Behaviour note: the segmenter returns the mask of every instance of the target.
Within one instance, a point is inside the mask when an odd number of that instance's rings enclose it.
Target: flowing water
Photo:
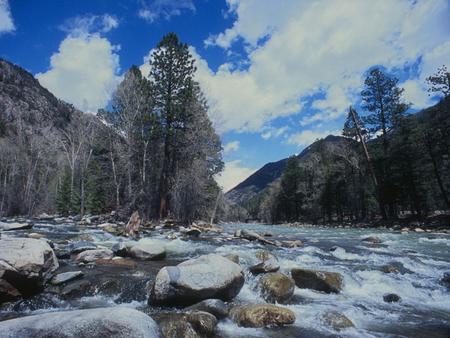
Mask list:
[[[128,306],[140,309],[149,314],[169,310],[148,306],[146,296],[146,284],[153,281],[158,269],[165,265],[174,265],[186,259],[209,253],[236,254],[245,270],[256,262],[255,253],[262,249],[269,250],[278,257],[282,272],[290,276],[290,268],[298,267],[340,272],[344,278],[344,287],[340,294],[326,294],[310,290],[296,288],[292,302],[283,305],[294,311],[296,318],[294,325],[282,328],[251,329],[238,327],[229,320],[220,320],[217,330],[217,337],[446,337],[450,337],[450,291],[439,282],[445,272],[450,272],[450,235],[445,233],[402,233],[386,230],[330,228],[298,228],[253,224],[223,224],[223,234],[204,234],[199,238],[182,237],[175,230],[147,231],[144,235],[147,241],[165,244],[168,256],[164,262],[137,262],[136,267],[108,267],[88,266],[80,268],[71,260],[60,260],[60,272],[82,269],[93,287],[70,292],[65,297],[47,290],[31,299],[4,305],[0,309],[0,319],[64,309],[110,306]],[[56,243],[56,247],[81,239],[88,239],[99,245],[110,247],[118,241],[117,237],[94,227],[89,228],[76,226],[72,223],[62,224],[51,224],[39,223],[30,231],[39,233]],[[302,240],[303,246],[296,248],[280,248],[234,238],[233,234],[236,229],[250,229],[260,233],[271,232],[276,240]],[[246,282],[234,303],[251,303],[264,302],[258,290],[258,277],[246,272]],[[337,311],[350,318],[356,327],[338,332],[326,325],[321,318],[329,310]],[[394,293],[402,297],[399,303],[385,303],[382,296],[389,293]],[[383,242],[378,245],[361,242],[367,236],[376,236]],[[399,273],[383,273],[381,267],[388,264],[396,267]],[[166,237],[172,232],[180,237],[171,241]],[[11,236],[25,236],[27,231],[17,231]]]

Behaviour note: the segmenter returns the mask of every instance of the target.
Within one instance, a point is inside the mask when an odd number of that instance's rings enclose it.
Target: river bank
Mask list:
[[[9,300],[0,305],[0,326],[17,317],[102,308],[136,310],[153,318],[155,327],[167,335],[178,330],[191,331],[186,337],[296,337],[300,336],[317,337],[337,336],[350,337],[447,337],[450,331],[450,292],[444,275],[450,271],[450,235],[444,232],[410,231],[362,228],[291,227],[254,224],[224,224],[214,229],[190,228],[171,223],[157,224],[140,229],[140,240],[118,236],[122,223],[105,223],[101,217],[82,220],[44,218],[32,220],[35,225],[1,232],[1,241],[23,238],[49,243],[57,259],[57,265],[47,268],[50,274],[36,294]],[[224,298],[212,305],[188,308],[203,298]],[[154,285],[175,285],[183,279],[183,288],[173,288],[168,293]],[[323,279],[311,274],[305,282],[305,271],[325,273]],[[196,290],[196,297],[185,291],[189,286]],[[17,219],[8,220],[8,224],[25,221]],[[172,300],[168,294],[177,294]]]

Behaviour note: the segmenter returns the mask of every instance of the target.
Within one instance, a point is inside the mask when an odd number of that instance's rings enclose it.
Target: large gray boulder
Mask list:
[[[247,327],[252,327],[256,328],[261,327],[266,327],[279,326],[293,324],[295,321],[295,314],[290,309],[270,304],[251,304],[247,305],[235,306],[230,311],[230,317],[238,326]]]
[[[18,297],[28,297],[40,291],[48,280],[52,277],[52,273],[59,267],[58,261],[52,249],[46,241],[28,238],[4,238],[0,240],[0,303],[14,299]]]
[[[96,249],[94,250],[87,250],[80,253],[76,256],[76,261],[84,263],[91,263],[101,259],[109,259],[113,258],[114,254],[112,250],[106,249]]]
[[[159,271],[150,292],[149,302],[152,304],[167,305],[191,305],[203,300],[211,298],[217,298],[225,301],[233,299],[240,291],[244,283],[244,274],[241,267],[237,264],[222,256],[215,254],[210,254],[183,262],[176,266],[166,266]]]
[[[137,259],[144,260],[161,260],[165,258],[166,254],[165,247],[161,244],[144,239],[141,240],[129,250],[129,255]]]
[[[160,337],[159,328],[153,319],[145,314],[137,310],[123,307],[115,307],[111,308],[103,308],[58,312],[54,312],[9,320],[0,322],[0,338],[34,338],[38,337],[55,338],[86,338],[90,337],[121,338],[129,337],[140,338],[155,338]]]
[[[32,223],[22,223],[14,222],[10,223],[4,222],[0,222],[0,231],[8,231],[21,230],[30,229],[34,226],[33,225]]]

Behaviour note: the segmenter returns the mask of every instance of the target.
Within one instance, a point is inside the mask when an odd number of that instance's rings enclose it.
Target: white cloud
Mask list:
[[[97,34],[91,35],[82,35],[77,37],[69,36],[62,41],[57,52],[52,55],[50,61],[50,69],[46,72],[35,74],[40,83],[58,97],[68,102],[73,104],[78,108],[84,111],[96,112],[97,109],[102,108],[106,106],[120,78],[117,74],[119,70],[119,58],[117,54],[117,47],[113,46],[106,38],[101,37]]]
[[[223,151],[225,155],[230,154],[230,153],[238,150],[240,146],[240,142],[238,141],[233,141],[224,145],[223,150]]]
[[[77,36],[100,32],[102,33],[106,33],[118,27],[119,23],[118,19],[114,16],[107,14],[101,15],[97,15],[87,14],[89,15],[78,16],[67,20],[60,28],[62,30],[68,33],[73,36]]]
[[[413,108],[420,109],[431,105],[432,103],[428,94],[427,95],[427,90],[423,82],[418,80],[408,80],[399,85],[404,89],[404,101],[413,105]]]
[[[195,12],[196,8],[192,0],[153,0],[151,1],[143,1],[143,5],[138,12],[138,16],[143,19],[151,23],[161,18],[167,20],[174,16],[178,16],[182,14],[183,11],[190,11]]]
[[[241,166],[241,160],[236,160],[234,161],[226,162],[223,172],[219,175],[215,177],[218,184],[222,187],[225,192],[228,191],[244,180],[256,171],[256,169]]]
[[[324,138],[329,135],[339,135],[342,133],[338,130],[328,131],[326,131],[305,130],[300,132],[290,135],[287,141],[288,144],[292,144],[300,146],[307,146],[309,145],[318,139],[320,139]]]
[[[0,0],[0,35],[3,33],[13,32],[15,30],[15,26],[12,17],[9,5],[8,0]]]
[[[282,126],[284,127],[277,128],[271,127],[262,129],[261,137],[266,140],[267,140],[271,138],[276,138],[281,136],[284,135],[289,128],[288,126]]]
[[[300,112],[304,97],[325,90],[326,99],[316,101],[312,106],[320,111],[314,116],[304,117],[303,124],[333,120],[343,115],[348,105],[359,92],[362,81],[362,74],[371,66],[381,64],[389,69],[415,63],[421,55],[423,63],[420,71],[425,74],[440,60],[448,56],[450,37],[450,26],[447,21],[450,14],[450,3],[446,0],[399,1],[378,0],[305,1],[286,0],[282,3],[270,0],[227,0],[230,10],[236,17],[232,27],[214,36],[209,37],[206,43],[228,48],[240,39],[250,52],[248,56],[249,68],[233,67],[219,67],[217,71],[212,71],[205,60],[195,53],[198,69],[197,79],[203,87],[212,108],[220,117],[222,131],[235,130],[257,131],[274,118]]]

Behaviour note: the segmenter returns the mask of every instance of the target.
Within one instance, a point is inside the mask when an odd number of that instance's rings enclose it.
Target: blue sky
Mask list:
[[[400,85],[405,88],[405,100],[412,103],[415,110],[434,103],[426,92],[425,78],[445,63],[450,69],[450,0],[316,0],[152,0],[39,0],[0,0],[0,56],[23,67],[35,75],[41,83],[56,95],[86,112],[93,112],[107,105],[123,73],[133,64],[139,65],[144,73],[148,71],[147,60],[151,50],[165,33],[173,31],[190,46],[198,67],[197,77],[210,104],[210,115],[222,137],[226,167],[219,181],[227,190],[267,162],[278,160],[300,151],[317,138],[340,132],[349,103],[357,106],[365,72],[372,66],[381,66],[400,79]]]

